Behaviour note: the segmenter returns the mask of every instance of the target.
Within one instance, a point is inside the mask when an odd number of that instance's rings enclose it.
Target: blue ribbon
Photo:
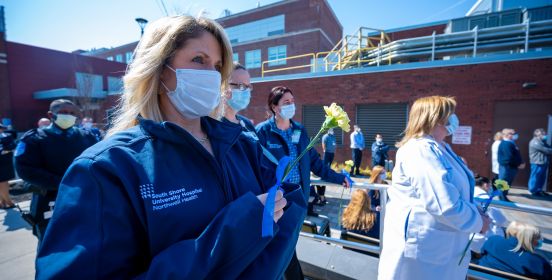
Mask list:
[[[270,188],[267,195],[264,209],[263,213],[262,228],[262,237],[274,237],[273,228],[273,223],[275,200],[275,195],[281,184],[286,168],[292,159],[286,155],[279,160],[278,165],[276,171],[276,184]]]

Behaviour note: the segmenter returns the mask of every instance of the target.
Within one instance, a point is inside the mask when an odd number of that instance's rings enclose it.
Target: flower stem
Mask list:
[[[323,126],[318,132],[315,137],[311,140],[307,147],[303,150],[299,156],[295,158],[291,165],[287,167],[281,182],[285,182],[286,179],[291,172],[291,171],[299,162],[302,157],[313,147],[316,142],[320,137],[321,134],[326,130]]]

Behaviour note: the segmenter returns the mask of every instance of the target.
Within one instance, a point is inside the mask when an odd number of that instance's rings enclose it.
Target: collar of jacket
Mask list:
[[[233,123],[219,121],[209,117],[201,117],[201,125],[208,137],[211,141],[211,145],[218,150],[226,152],[237,141],[241,131],[241,126]],[[159,123],[151,120],[138,117],[139,123],[145,133],[159,139],[169,142],[182,145],[186,145],[188,141],[182,141],[182,139],[191,140],[195,138],[188,132],[177,124],[171,122],[165,121]]]
[[[55,134],[60,135],[64,133],[66,133],[69,135],[73,134],[77,128],[74,126],[69,127],[68,129],[64,130],[59,127],[52,122],[49,126],[43,129],[45,131]]]

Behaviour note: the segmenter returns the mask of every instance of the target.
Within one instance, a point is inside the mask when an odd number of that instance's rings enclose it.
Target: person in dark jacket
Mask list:
[[[75,124],[79,111],[78,107],[69,100],[59,99],[53,101],[50,105],[48,115],[52,121],[48,127],[29,130],[22,136],[14,154],[16,171],[21,179],[32,186],[33,193],[30,210],[35,222],[33,233],[38,239],[42,241],[54,207],[59,185],[65,173],[72,162],[76,158],[87,148],[97,143],[97,138],[88,131],[78,128]]]
[[[0,209],[6,209],[13,208],[15,205],[11,199],[9,193],[9,180],[15,178],[14,168],[13,163],[13,151],[15,148],[15,139],[12,134],[6,131],[8,127],[0,123]]]
[[[548,261],[541,256],[535,253],[535,250],[541,246],[543,241],[539,229],[531,225],[518,222],[511,222],[506,231],[506,237],[498,236],[491,236],[484,244],[481,250],[482,257],[478,262],[480,265],[507,272],[538,279],[552,279],[552,270]]]
[[[272,89],[268,96],[268,106],[273,116],[267,120],[258,124],[256,128],[260,143],[268,149],[278,160],[285,156],[290,156],[292,161],[300,155],[302,151],[306,149],[310,141],[305,128],[299,123],[292,120],[295,114],[295,101],[293,93],[289,88],[282,86],[277,86]],[[324,164],[316,150],[311,149],[290,172],[289,182],[301,185],[304,193],[304,201],[306,202],[311,192],[310,179],[310,175],[311,171],[324,180],[334,183],[348,186],[348,182],[344,175],[336,173]],[[295,254],[293,259],[285,274],[286,279],[302,279],[303,275]]]
[[[376,134],[375,141],[372,145],[371,147],[372,157],[372,167],[374,167],[378,165],[381,166],[385,166],[385,160],[387,160],[388,156],[388,152],[390,148],[388,145],[383,142],[383,138],[381,134]]]
[[[504,180],[511,186],[519,169],[525,168],[521,155],[517,146],[515,142],[518,138],[518,135],[514,129],[507,128],[503,130],[503,140],[500,144],[498,150],[499,175],[499,179]],[[508,191],[501,192],[500,200],[510,201],[507,197]]]
[[[280,279],[292,256],[306,210],[302,191],[297,184],[284,184],[274,199],[273,237],[262,237],[262,220],[267,190],[276,182],[274,169],[266,164],[258,142],[244,135],[239,125],[221,121],[221,89],[225,88],[232,69],[232,48],[221,26],[213,20],[186,16],[163,17],[148,25],[136,49],[135,56],[124,77],[125,84],[121,107],[106,138],[86,151],[71,165],[62,182],[53,216],[37,255],[37,279],[70,279],[83,277],[93,279]]]
[[[529,153],[531,168],[530,178],[528,182],[528,188],[532,195],[539,196],[544,196],[549,195],[543,191],[544,184],[546,180],[546,173],[548,169],[549,159],[552,154],[552,147],[546,143],[547,139],[547,135],[544,129],[541,128],[534,131],[534,138],[530,141],[529,146]]]

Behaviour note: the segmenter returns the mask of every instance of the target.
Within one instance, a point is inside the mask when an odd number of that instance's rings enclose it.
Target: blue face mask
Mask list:
[[[541,239],[543,238],[539,239],[537,245],[536,244],[535,249],[541,248],[543,244],[543,239]]]
[[[456,130],[459,126],[459,121],[458,117],[454,114],[453,114],[449,116],[448,120],[448,124],[446,127],[448,134],[448,135],[452,135]]]
[[[227,103],[231,108],[237,112],[247,108],[248,104],[249,104],[251,95],[251,91],[249,89],[243,90],[236,89],[232,89],[232,96],[227,102]]]
[[[289,105],[285,105],[281,107],[280,114],[283,119],[292,119],[295,114],[295,104],[291,104]]]
[[[546,134],[545,136],[543,136],[542,140],[545,141],[547,141],[548,138]]]
[[[519,137],[519,136],[517,133],[513,135],[512,139],[513,141],[517,141]]]

